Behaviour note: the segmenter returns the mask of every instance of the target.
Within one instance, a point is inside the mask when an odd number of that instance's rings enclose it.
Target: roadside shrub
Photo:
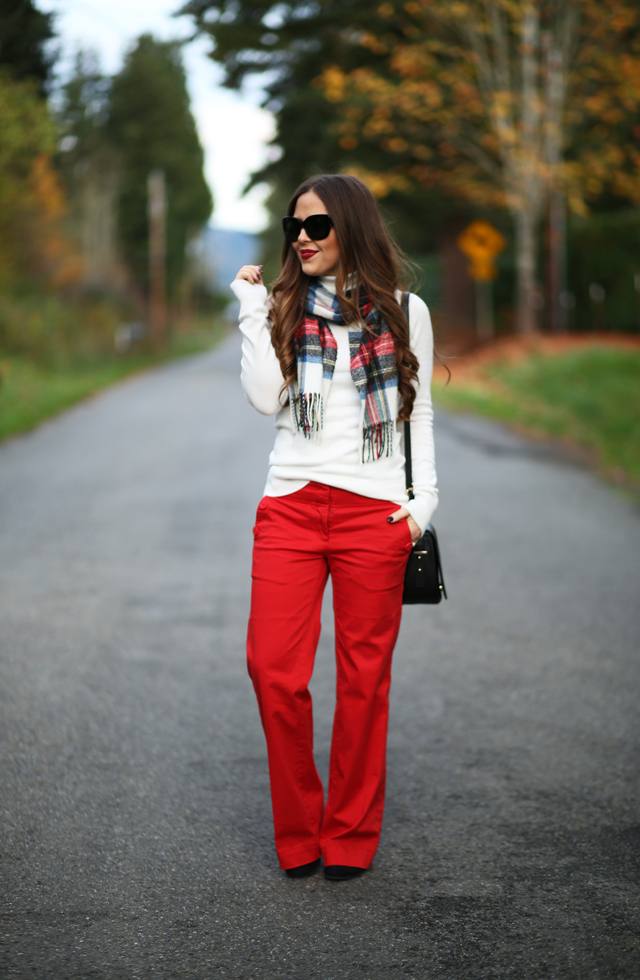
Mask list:
[[[114,335],[121,318],[115,304],[106,299],[82,298],[70,301],[52,293],[36,292],[13,293],[0,294],[0,352],[23,355],[39,361],[91,360],[114,354]]]

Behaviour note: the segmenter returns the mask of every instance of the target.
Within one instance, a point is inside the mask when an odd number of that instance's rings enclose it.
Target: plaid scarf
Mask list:
[[[374,309],[366,292],[361,288],[359,298],[360,322],[349,325],[350,373],[361,399],[362,461],[376,460],[393,454],[393,435],[397,409],[398,378],[395,363],[395,348],[394,337],[378,310]],[[329,324],[345,325],[345,321],[334,291],[319,279],[311,280],[307,294],[305,314],[294,335],[297,364],[297,379],[290,387],[290,402],[294,426],[307,438],[318,438],[323,427],[323,409],[333,375],[337,356],[337,344]]]

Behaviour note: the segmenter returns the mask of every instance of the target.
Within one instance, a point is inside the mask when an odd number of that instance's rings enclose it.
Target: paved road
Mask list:
[[[243,656],[252,516],[263,482],[273,426],[244,403],[237,380],[237,342],[215,353],[162,369],[118,387],[0,449],[0,582],[2,773],[1,979],[64,980],[246,980],[349,980],[638,979],[640,972],[638,765],[640,520],[637,509],[595,478],[485,423],[442,416],[436,431],[442,502],[437,516],[451,601],[441,607],[406,610],[394,667],[387,808],[382,843],[372,871],[357,882],[290,881],[278,869],[272,844],[265,749]],[[319,764],[327,769],[332,702],[331,625],[327,616],[314,679]]]

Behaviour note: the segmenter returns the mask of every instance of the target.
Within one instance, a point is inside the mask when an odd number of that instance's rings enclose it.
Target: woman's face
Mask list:
[[[298,240],[292,244],[299,258],[303,272],[307,275],[312,277],[336,275],[340,256],[339,244],[335,230],[333,226],[328,237],[317,242],[311,240],[304,229],[301,230]],[[327,209],[319,197],[311,190],[299,196],[293,216],[303,221],[309,216],[319,214],[328,214]]]

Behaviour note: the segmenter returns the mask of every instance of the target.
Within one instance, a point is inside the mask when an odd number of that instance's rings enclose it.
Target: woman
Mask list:
[[[256,514],[251,609],[248,632],[248,667],[257,697],[267,742],[276,846],[281,867],[294,879],[314,873],[323,857],[325,876],[333,881],[353,878],[368,869],[378,846],[384,803],[386,745],[391,659],[401,620],[403,578],[409,551],[426,526],[437,504],[430,392],[433,343],[428,307],[415,295],[409,297],[409,332],[401,306],[400,261],[368,188],[354,176],[324,175],[309,179],[296,190],[283,223],[282,271],[268,298],[259,266],[244,266],[231,286],[241,305],[242,385],[249,402],[261,413],[276,416],[276,435],[265,492]],[[327,802],[314,762],[312,708],[309,686],[319,634],[322,597],[329,573],[332,577],[336,639],[337,689]],[[408,501],[404,470],[402,420],[411,417],[414,499]]]

